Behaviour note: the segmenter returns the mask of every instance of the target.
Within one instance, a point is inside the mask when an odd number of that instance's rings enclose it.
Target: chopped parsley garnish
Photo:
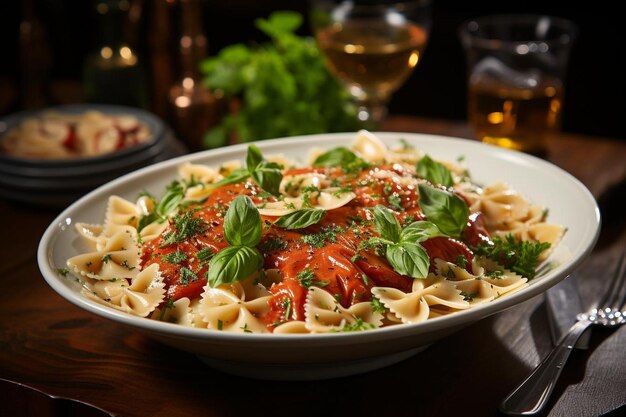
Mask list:
[[[456,259],[456,260],[455,264],[462,268],[465,268],[467,265],[467,259],[466,257],[462,255],[458,255]]]
[[[284,315],[284,320],[287,321],[290,319],[292,310],[292,301],[291,299],[287,297],[286,299],[285,297],[281,303],[281,305],[285,312]]]
[[[182,285],[186,286],[187,285],[192,281],[196,281],[199,279],[195,273],[189,269],[184,267],[182,267],[180,271],[179,281]]]
[[[317,277],[313,271],[309,269],[301,271],[302,272],[298,273],[297,278],[302,286],[307,289],[312,286],[316,286],[320,288],[326,287],[329,282],[316,280]]]
[[[214,252],[209,248],[205,247],[196,252],[195,256],[200,262],[204,262],[208,261],[214,256]]]
[[[167,254],[163,256],[163,260],[168,263],[173,264],[178,264],[186,260],[187,258],[187,254],[179,249],[178,249],[174,252],[172,252]]]
[[[180,243],[207,230],[207,225],[200,217],[193,217],[192,211],[188,211],[180,215],[175,216],[172,221],[175,228],[175,230],[167,233],[164,237],[165,239],[161,246],[161,247],[165,247],[175,243]]]
[[[403,211],[404,209],[401,204],[402,200],[400,196],[399,195],[394,193],[394,194],[390,195],[387,199],[390,206],[397,211]]]
[[[351,262],[355,263],[359,261],[360,260],[365,260],[366,258],[362,255],[359,253],[357,253],[351,257]]]
[[[337,239],[336,235],[339,233],[343,233],[346,229],[341,228],[339,229],[330,229],[323,231],[319,233],[304,235],[301,239],[303,243],[307,244],[316,248],[321,248],[328,242],[335,243]]]
[[[120,265],[130,271],[136,269],[136,267],[135,266],[131,266],[129,265],[127,260],[124,260]]]
[[[369,281],[367,275],[363,273],[362,275],[361,273],[361,278],[365,285],[368,286],[369,286]]]
[[[268,252],[280,250],[281,251],[286,249],[288,245],[287,241],[283,240],[279,237],[273,237],[269,237],[264,239],[260,247],[264,252]]]
[[[551,246],[550,243],[542,242],[517,241],[511,233],[504,238],[497,236],[492,239],[492,242],[485,242],[476,247],[472,248],[476,255],[481,255],[493,260],[508,269],[529,279],[535,278],[536,273],[536,269],[539,262],[539,256]]]
[[[174,299],[170,298],[168,298],[163,306],[158,319],[159,321],[163,321],[165,318],[167,312],[174,307]]]
[[[466,291],[462,291],[461,290],[460,295],[464,297],[464,301],[469,301],[467,302],[473,301],[473,299],[479,295],[478,292],[470,293],[464,292]]]
[[[306,269],[297,274],[297,278],[302,286],[305,288],[308,288],[312,286],[315,279],[315,275],[313,271],[309,269]]]
[[[409,143],[408,142],[406,139],[402,138],[400,138],[401,149],[404,150],[411,150],[415,149],[414,146]]]
[[[378,313],[384,314],[386,312],[386,308],[385,307],[379,299],[373,296],[370,302],[372,309],[373,312]]]
[[[67,268],[57,268],[57,272],[64,277],[68,277],[67,276],[70,272],[71,271]]]
[[[105,254],[107,255],[102,256],[101,261],[106,264],[107,263],[111,260],[111,255],[109,254]]]
[[[321,191],[319,187],[313,185],[309,185],[307,186],[302,188],[301,191],[303,193],[308,193],[312,192],[317,193],[319,194]]]
[[[354,323],[347,323],[338,330],[342,332],[347,332],[362,331],[374,329],[375,327],[373,324],[365,322],[363,319],[359,318],[358,317]]]
[[[499,270],[495,270],[493,271],[485,272],[484,275],[486,277],[496,279],[501,279],[503,275],[503,271]]]

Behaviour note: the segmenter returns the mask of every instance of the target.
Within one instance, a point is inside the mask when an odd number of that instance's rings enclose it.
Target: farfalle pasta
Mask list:
[[[312,149],[308,165],[301,166],[283,156],[263,156],[259,149],[250,145],[245,161],[233,161],[216,168],[187,162],[179,167],[178,176],[158,199],[145,193],[133,201],[112,195],[103,211],[103,224],[76,223],[77,233],[91,249],[68,260],[67,267],[83,284],[83,294],[114,309],[155,320],[213,331],[247,333],[312,334],[367,330],[422,322],[450,314],[457,314],[523,289],[566,232],[566,227],[548,222],[548,209],[529,200],[505,183],[496,181],[487,185],[473,183],[469,171],[460,163],[433,159],[424,151],[412,148],[402,141],[390,149],[371,132],[360,131],[351,148]]]

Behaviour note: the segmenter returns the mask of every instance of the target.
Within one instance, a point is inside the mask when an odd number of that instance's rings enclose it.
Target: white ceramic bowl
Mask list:
[[[207,363],[226,372],[245,376],[269,379],[320,379],[359,373],[389,365],[415,354],[434,342],[470,324],[542,293],[568,275],[590,253],[598,236],[600,220],[599,210],[593,196],[577,179],[561,169],[538,158],[468,140],[429,135],[404,133],[376,133],[385,143],[394,144],[401,138],[435,158],[453,160],[463,156],[474,180],[485,185],[503,179],[534,203],[545,205],[550,210],[549,221],[567,226],[568,231],[553,256],[559,265],[546,274],[531,281],[529,286],[521,291],[468,310],[414,324],[399,325],[363,332],[303,335],[253,334],[235,334],[181,326],[132,316],[96,303],[82,296],[74,279],[62,277],[56,272],[68,258],[85,250],[73,226],[77,222],[101,223],[108,198],[112,193],[134,200],[140,191],[147,190],[156,195],[161,195],[166,185],[177,176],[177,167],[184,162],[202,163],[215,166],[232,159],[245,159],[246,144],[188,155],[147,167],[104,185],[85,196],[61,213],[44,233],[39,246],[38,261],[42,274],[51,287],[70,302],[90,312],[145,334],[161,342],[196,354]],[[263,141],[256,143],[265,154],[281,153],[296,160],[304,159],[311,146],[329,148],[352,143],[355,133],[306,136]]]

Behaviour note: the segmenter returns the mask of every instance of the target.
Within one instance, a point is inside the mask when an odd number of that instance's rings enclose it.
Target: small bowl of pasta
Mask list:
[[[535,157],[463,139],[411,133],[363,132],[315,135],[269,140],[197,153],[146,167],[100,187],[67,208],[48,228],[40,241],[38,260],[43,275],[50,286],[71,303],[104,318],[126,325],[163,343],[197,354],[202,361],[220,370],[253,378],[285,380],[323,379],[360,373],[390,365],[419,353],[433,343],[467,325],[542,293],[565,277],[591,252],[599,232],[599,210],[593,197],[579,181],[556,166]]]
[[[102,184],[129,172],[161,160],[168,143],[168,129],[158,117],[144,110],[123,106],[92,104],[75,104],[22,112],[0,118],[0,195],[12,199],[36,203],[55,202],[56,206],[65,206],[87,192]]]

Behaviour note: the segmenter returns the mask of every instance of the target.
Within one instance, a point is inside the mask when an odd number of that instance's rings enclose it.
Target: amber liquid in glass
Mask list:
[[[346,22],[327,27],[317,32],[317,40],[331,70],[341,79],[348,84],[355,84],[363,90],[386,94],[390,94],[402,84],[411,73],[421,57],[427,42],[427,33],[425,29],[413,24],[408,24],[397,26],[392,26],[376,20],[360,20],[362,21]]]
[[[532,153],[541,154],[545,152],[549,138],[560,130],[560,118],[563,94],[562,82],[555,78],[544,78],[538,82],[536,86],[524,88],[513,87],[496,81],[471,81],[469,86],[468,117],[477,137],[483,142],[497,145],[503,147]]]

